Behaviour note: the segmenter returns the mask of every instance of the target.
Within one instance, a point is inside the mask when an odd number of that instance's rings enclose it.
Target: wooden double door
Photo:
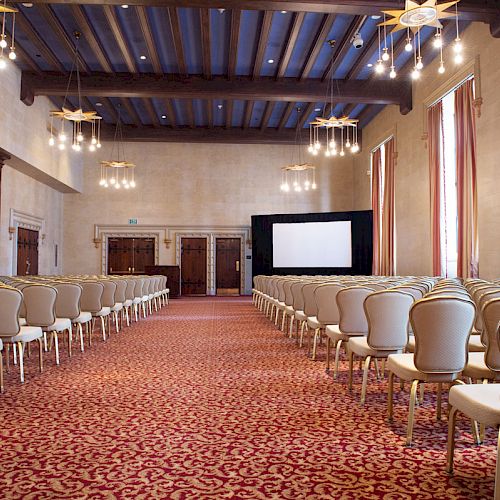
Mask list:
[[[151,266],[155,265],[155,243],[153,238],[108,238],[108,274],[122,275],[125,274],[145,274],[145,266]]]
[[[19,227],[17,231],[17,275],[21,276],[28,275],[38,275],[38,263],[39,257],[38,253],[39,231]]]
[[[207,295],[207,238],[199,238],[183,237],[181,241],[181,295]],[[216,238],[215,252],[216,288],[217,295],[240,295],[240,265],[241,243],[240,238]]]

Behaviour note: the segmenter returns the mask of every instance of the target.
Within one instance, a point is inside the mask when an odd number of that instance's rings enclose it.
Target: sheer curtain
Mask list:
[[[458,253],[457,276],[464,278],[478,276],[478,244],[477,211],[476,157],[476,133],[474,107],[474,80],[468,80],[455,91],[455,121],[456,143],[457,189],[458,213]]]
[[[394,138],[390,138],[385,144],[385,159],[383,181],[383,193],[381,237],[381,253],[380,258],[381,264],[380,273],[387,276],[395,274],[395,173],[395,149]]]
[[[382,173],[382,152],[380,146],[372,154],[372,193],[373,229],[373,256],[372,275],[379,275],[381,272],[381,226],[382,222],[381,217],[381,201]]]
[[[428,109],[427,116],[428,142],[429,162],[430,192],[431,232],[432,258],[432,263],[433,273],[436,277],[442,274],[441,258],[441,152],[443,140],[443,105],[441,100],[437,103]]]

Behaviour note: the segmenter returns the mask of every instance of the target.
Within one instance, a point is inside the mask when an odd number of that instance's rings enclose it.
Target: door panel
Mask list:
[[[240,238],[216,238],[216,283],[217,295],[239,295],[240,291],[240,254],[241,242]]]
[[[206,238],[181,238],[181,295],[206,295],[207,259],[207,242]]]
[[[155,264],[154,253],[155,255],[154,239],[150,238],[134,238],[134,253],[133,272],[135,273],[144,274],[146,266],[151,266]]]
[[[150,266],[155,264],[155,247],[153,238],[108,238],[108,274],[144,274],[145,270],[145,266]]]
[[[38,275],[38,241],[39,235],[38,231],[24,228],[18,228],[17,251],[17,274],[21,276],[26,275]]]

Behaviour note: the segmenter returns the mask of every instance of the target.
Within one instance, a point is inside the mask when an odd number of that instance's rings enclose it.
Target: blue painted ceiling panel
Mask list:
[[[185,112],[185,105],[182,99],[172,99],[172,105],[175,113],[176,121],[179,126],[185,126],[189,124],[188,121],[187,115]]]
[[[151,100],[153,107],[154,108],[159,119],[161,124],[167,124],[168,122],[168,115],[166,107],[164,102],[162,99],[154,98],[149,99]],[[167,119],[163,119],[161,115],[167,115]]]
[[[287,102],[282,102],[280,101],[275,103],[271,116],[268,123],[268,127],[274,128],[278,127],[279,123],[284,112],[288,104]]]
[[[250,75],[253,71],[253,62],[257,48],[260,25],[263,13],[258,11],[251,11],[243,10],[241,14],[240,28],[236,72],[239,75]]]
[[[178,13],[183,45],[186,61],[187,69],[190,74],[202,74],[202,54],[201,31],[200,17],[198,9],[182,8],[177,8]]]
[[[284,13],[279,12],[275,12],[273,16],[268,41],[265,52],[261,72],[261,76],[275,76],[280,61],[280,57],[284,49],[287,40],[292,18],[292,14],[288,12]],[[274,63],[268,63],[268,61],[273,59]]]
[[[144,124],[148,125],[152,125],[152,121],[150,116],[141,98],[132,98],[129,100],[133,103],[132,104],[141,118],[141,120]]]
[[[218,75],[223,75],[227,73],[229,49],[231,18],[231,12],[227,10],[221,13],[216,9],[210,9],[210,25],[211,47],[211,69],[213,74]]]
[[[250,123],[250,127],[260,127],[262,119],[263,114],[265,110],[266,105],[266,101],[255,101],[251,117]]]
[[[206,101],[199,99],[193,99],[193,108],[195,124],[197,127],[201,127],[206,126],[208,121],[207,110],[207,106]]]
[[[296,107],[303,108],[308,105],[306,104],[308,103],[294,103],[294,108],[290,114],[286,124],[286,128],[295,128],[297,123],[299,113],[296,111]]]
[[[170,26],[170,21],[167,10],[165,8],[147,7],[148,18],[157,52],[164,72],[169,73],[178,73],[179,71],[172,33]]]
[[[349,114],[350,118],[357,118],[361,112],[365,109],[367,105],[365,104],[358,104],[358,105],[354,107],[351,113]]]
[[[306,61],[307,55],[314,40],[315,34],[316,34],[325,14],[311,13],[307,13],[304,18],[304,21],[301,28],[287,68],[285,74],[286,77],[298,77]]]
[[[224,126],[225,124],[225,100],[216,99],[214,100],[213,101],[213,118],[214,126]],[[220,110],[219,106],[221,106]]]
[[[237,127],[242,127],[243,125],[244,112],[245,108],[246,102],[241,100],[234,100],[233,103],[233,107],[232,126]]]

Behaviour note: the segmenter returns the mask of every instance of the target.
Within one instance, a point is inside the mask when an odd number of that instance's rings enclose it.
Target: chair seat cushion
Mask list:
[[[340,330],[339,325],[328,325],[325,329],[325,333],[335,344],[340,340],[345,341],[349,341],[349,339],[354,337],[365,336],[365,333],[355,333],[353,332],[345,333]]]
[[[133,300],[131,299],[127,299],[123,304],[124,307],[129,307],[133,304]]]
[[[480,335],[471,335],[469,339],[469,341],[468,348],[469,352],[484,352],[485,348],[483,344],[481,343],[481,339]]]
[[[27,324],[26,319],[24,318],[19,318],[19,325],[22,326],[26,326]]]
[[[3,343],[30,342],[43,337],[43,333],[41,327],[27,326],[22,326],[19,333],[17,335],[8,337],[1,337]]]
[[[73,318],[73,323],[77,323],[84,324],[91,321],[92,319],[92,315],[90,312],[82,311],[78,317],[74,319]]]
[[[111,311],[116,312],[121,311],[123,308],[123,303],[115,303],[115,304],[112,308],[111,306]]]
[[[363,336],[359,337],[350,338],[348,344],[348,349],[357,355],[367,357],[367,356],[378,357],[386,357],[391,354],[401,353],[402,350],[382,350],[374,349],[368,345],[367,337]]]
[[[44,331],[49,331],[47,332],[55,331],[60,332],[71,328],[71,320],[68,318],[56,318],[56,321],[51,325],[43,328]]]
[[[500,380],[500,373],[496,373],[491,370],[486,366],[483,352],[469,352],[467,365],[462,373],[464,376],[473,378],[474,379],[479,379]]]
[[[140,304],[142,302],[142,298],[138,297],[135,297],[132,301],[133,304]]]
[[[309,328],[314,329],[318,329],[323,327],[324,325],[320,322],[318,320],[316,316],[312,317],[308,317],[307,320],[307,324]]]
[[[111,311],[110,307],[102,307],[102,309],[100,311],[96,312],[93,313],[93,316],[97,316],[97,317],[109,315]]]
[[[295,319],[299,321],[305,321],[307,320],[307,316],[305,315],[303,311],[299,310],[297,311],[295,311]]]
[[[293,316],[294,312],[295,312],[293,306],[286,306],[285,309],[286,314],[289,315]]]
[[[411,353],[406,353],[402,354],[392,354],[388,356],[387,369],[392,372],[398,377],[403,380],[420,380],[424,382],[451,382],[457,378],[461,373],[425,373],[421,372],[415,367],[414,360],[414,355]]]
[[[472,384],[468,385],[457,385],[450,388],[449,395],[449,404],[473,419],[488,426],[496,426],[500,425],[500,384]]]
[[[286,306],[285,302],[278,301],[277,300],[276,305],[280,310],[284,310]]]

